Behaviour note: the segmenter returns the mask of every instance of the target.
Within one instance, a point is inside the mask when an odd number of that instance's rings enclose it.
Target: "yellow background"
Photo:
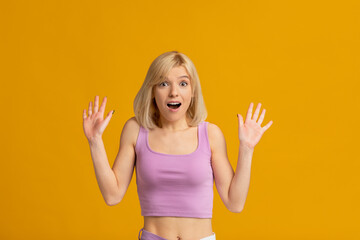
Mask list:
[[[0,239],[136,239],[138,232],[143,225],[136,188],[135,175],[122,202],[112,207],[106,205],[98,188],[88,145],[82,126],[82,114],[96,95],[109,97],[105,114],[115,108],[115,113],[103,135],[110,166],[114,162],[118,149],[121,130],[126,120],[133,116],[133,100],[143,81],[150,64],[157,56],[166,51],[177,50],[189,56],[197,67],[208,112],[207,121],[217,124],[222,130],[227,141],[229,159],[235,171],[238,154],[238,112],[245,117],[250,102],[261,102],[266,111],[263,126],[273,119],[273,124],[256,146],[253,158],[250,187],[244,210],[240,213],[232,213],[226,209],[214,187],[213,229],[219,239],[359,239],[360,192],[359,187],[359,79],[360,1],[165,1],[1,1],[0,8],[1,140],[1,162]]]

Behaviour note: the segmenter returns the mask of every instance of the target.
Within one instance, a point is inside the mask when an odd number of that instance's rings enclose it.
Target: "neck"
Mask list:
[[[182,131],[187,129],[191,126],[189,126],[186,118],[180,119],[173,121],[169,121],[165,119],[160,117],[160,121],[161,129],[168,132],[173,132]]]

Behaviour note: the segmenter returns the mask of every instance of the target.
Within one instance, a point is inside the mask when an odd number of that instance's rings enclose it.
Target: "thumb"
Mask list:
[[[241,115],[239,114],[237,114],[239,122],[239,126],[242,127],[243,127],[243,119]]]
[[[104,130],[106,128],[113,114],[114,110],[112,111],[110,111],[107,115],[103,122],[103,124]]]

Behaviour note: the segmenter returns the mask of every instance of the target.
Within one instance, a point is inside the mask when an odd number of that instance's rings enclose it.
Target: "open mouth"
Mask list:
[[[180,107],[181,105],[181,103],[168,103],[167,106],[172,109],[176,109]]]

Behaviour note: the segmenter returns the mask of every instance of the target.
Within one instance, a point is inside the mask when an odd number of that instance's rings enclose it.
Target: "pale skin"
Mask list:
[[[235,213],[239,213],[243,210],[249,187],[252,156],[255,148],[265,131],[272,125],[272,121],[261,127],[265,114],[264,108],[259,118],[261,104],[260,102],[252,115],[253,103],[250,103],[245,120],[238,114],[239,155],[236,170],[234,171],[227,156],[226,142],[223,134],[219,127],[212,123],[208,123],[208,136],[212,154],[211,158],[215,184],[220,197],[228,210]],[[190,77],[184,67],[174,67],[161,85],[157,85],[154,90],[154,96],[159,109],[162,128],[155,128],[149,132],[149,143],[152,150],[163,153],[172,154],[189,154],[197,148],[197,127],[191,127],[187,124],[186,111],[190,104],[192,95]],[[209,236],[213,233],[211,219],[171,217],[152,217],[144,216],[144,229],[164,238],[172,240],[196,240]],[[140,127],[135,118],[131,117],[125,124],[121,134],[119,151],[112,168],[116,181],[117,190],[115,195],[107,201],[107,205],[115,205],[122,201],[132,178],[135,160],[135,145]],[[105,119],[103,118],[107,99],[105,96],[99,110],[99,96],[95,96],[94,112],[92,109],[92,102],[89,103],[88,117],[85,109],[83,113],[84,125],[84,131],[90,145],[96,142],[102,135],[112,116],[112,110],[108,113]],[[166,103],[172,100],[180,101],[182,105],[177,112],[168,111]]]

